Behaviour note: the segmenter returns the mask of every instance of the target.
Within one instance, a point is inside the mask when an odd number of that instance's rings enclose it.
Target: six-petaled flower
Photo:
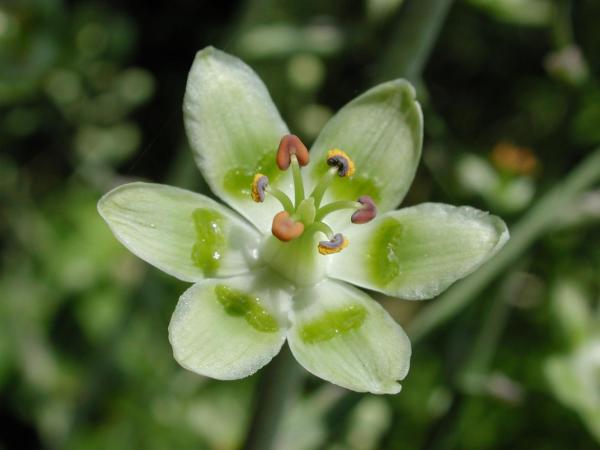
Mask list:
[[[509,238],[503,220],[471,208],[429,203],[397,210],[414,177],[422,147],[422,114],[412,86],[402,79],[378,85],[351,101],[330,120],[310,150],[287,129],[262,82],[248,66],[236,58],[209,47],[199,52],[190,72],[184,103],[186,130],[199,167],[213,192],[241,215],[205,196],[166,185],[135,183],[119,186],[99,200],[99,211],[117,237],[131,251],[154,266],[182,280],[195,283],[180,298],[169,327],[169,338],[177,361],[187,369],[216,379],[234,379],[248,376],[269,362],[287,341],[298,362],[315,375],[349,389],[377,393],[398,393],[409,368],[411,345],[404,331],[376,301],[349,283],[395,297],[417,300],[433,297],[489,259]]]

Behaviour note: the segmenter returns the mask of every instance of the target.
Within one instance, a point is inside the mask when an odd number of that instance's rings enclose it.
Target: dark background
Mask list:
[[[549,189],[568,190],[564,181],[582,176],[574,168],[599,163],[588,158],[600,142],[600,2],[527,0],[507,9],[505,0],[436,1],[281,1],[195,2],[8,0],[0,6],[0,449],[53,448],[94,449],[239,448],[247,431],[255,385],[261,373],[245,380],[224,383],[198,377],[175,365],[165,333],[176,299],[186,287],[130,256],[111,235],[95,211],[96,200],[112,186],[133,179],[146,179],[209,193],[193,163],[183,131],[181,107],[187,73],[196,51],[210,44],[241,57],[261,75],[291,129],[311,143],[328,117],[349,100],[381,80],[407,76],[417,85],[425,116],[424,159],[405,204],[433,201],[472,205],[504,217],[516,238],[528,216],[544,217],[548,225],[535,230],[508,267],[498,267],[479,292],[458,291],[469,300],[415,343],[411,371],[398,396],[354,395],[310,377],[280,433],[282,448],[485,449],[594,449],[600,440],[600,250],[598,177],[569,193],[569,202],[541,203]],[[408,327],[428,305],[380,298],[393,317]]]

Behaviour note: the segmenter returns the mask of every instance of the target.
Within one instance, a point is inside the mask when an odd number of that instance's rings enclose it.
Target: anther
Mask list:
[[[304,224],[293,220],[287,211],[282,211],[274,216],[272,224],[272,234],[280,240],[285,242],[290,241],[302,235],[304,228]]]
[[[357,202],[363,205],[362,207],[352,214],[351,218],[351,222],[357,224],[363,224],[368,222],[375,218],[377,213],[377,209],[375,204],[372,198],[368,195],[364,195],[358,198]]]
[[[280,170],[287,170],[291,163],[292,155],[296,155],[296,157],[300,166],[306,166],[309,162],[309,153],[306,147],[298,137],[290,134],[282,137],[277,152],[276,159],[276,163]]]
[[[255,202],[260,203],[264,202],[265,196],[265,190],[269,184],[269,180],[267,176],[258,172],[254,177],[252,184],[251,195],[252,198]]]
[[[338,168],[338,175],[341,177],[351,177],[355,171],[355,167],[354,163],[346,153],[341,150],[337,149],[333,149],[328,152],[327,157],[327,164],[330,166],[334,166]]]
[[[320,241],[318,245],[318,250],[320,254],[325,255],[339,252],[346,248],[348,244],[348,240],[340,233],[336,233],[331,240],[327,241]]]

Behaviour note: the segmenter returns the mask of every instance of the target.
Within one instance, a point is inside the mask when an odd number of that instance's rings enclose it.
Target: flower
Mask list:
[[[335,384],[360,392],[398,393],[409,368],[411,345],[404,331],[377,302],[351,284],[405,299],[429,299],[488,260],[507,241],[508,233],[503,220],[471,208],[430,203],[395,211],[414,177],[422,146],[422,113],[411,84],[401,79],[378,85],[347,104],[327,124],[310,151],[287,128],[259,77],[239,59],[210,47],[198,52],[190,72],[183,107],[187,134],[198,165],[213,192],[244,217],[206,196],[160,184],[132,183],[117,187],[100,199],[98,210],[118,239],[136,255],[165,272],[193,284],[180,298],[169,326],[169,338],[177,361],[185,368],[202,375],[225,380],[246,377],[265,365],[278,353],[286,340],[299,363],[312,373]]]

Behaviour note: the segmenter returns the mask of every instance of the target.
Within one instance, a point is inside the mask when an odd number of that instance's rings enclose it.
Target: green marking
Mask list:
[[[230,193],[242,197],[249,197],[251,192],[251,186],[255,174],[261,173],[267,176],[271,184],[275,182],[282,172],[278,170],[275,161],[275,151],[264,154],[255,166],[247,167],[237,167],[228,171],[225,175],[223,183],[225,190]]]
[[[366,256],[368,269],[372,278],[378,286],[384,286],[390,283],[400,274],[401,260],[401,246],[405,236],[405,230],[402,224],[391,218],[384,221],[377,229]]]
[[[303,325],[300,329],[299,333],[300,337],[305,343],[312,344],[326,341],[361,327],[367,315],[366,309],[360,305],[352,305],[336,310],[328,311],[320,317]]]
[[[192,213],[192,217],[196,232],[196,241],[192,248],[191,257],[194,264],[202,270],[205,276],[210,276],[214,275],[219,267],[224,252],[226,248],[226,239],[224,229],[224,219],[217,211],[210,209],[198,208]]]
[[[229,287],[225,285],[215,285],[215,292],[218,302],[223,306],[226,313],[230,316],[244,318],[250,326],[260,332],[275,332],[279,330],[278,324],[274,317],[261,305],[261,300],[257,297],[250,296],[241,291]]]

